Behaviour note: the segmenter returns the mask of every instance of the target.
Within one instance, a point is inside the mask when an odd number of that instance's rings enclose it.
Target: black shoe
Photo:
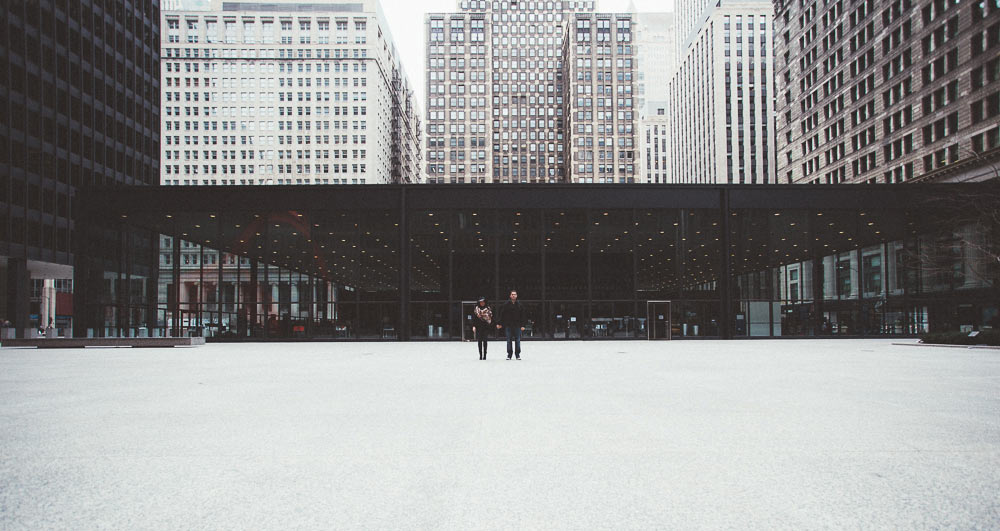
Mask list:
[[[509,355],[506,359],[508,360],[508,361],[512,359]]]
[[[521,359],[519,356],[515,358],[518,360],[519,362]]]

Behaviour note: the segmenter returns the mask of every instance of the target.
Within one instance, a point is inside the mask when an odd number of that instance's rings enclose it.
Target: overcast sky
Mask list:
[[[400,51],[406,72],[414,88],[417,103],[423,115],[425,111],[425,54],[426,44],[424,30],[424,14],[430,12],[457,12],[458,0],[380,0],[397,47]],[[634,0],[636,6],[639,11],[673,11],[673,0]],[[623,12],[628,10],[629,0],[597,0],[597,12]]]

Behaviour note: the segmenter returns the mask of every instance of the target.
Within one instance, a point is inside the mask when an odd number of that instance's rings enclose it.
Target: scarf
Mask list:
[[[475,314],[477,318],[489,324],[491,323],[492,319],[492,313],[491,309],[487,306],[483,307],[476,306],[475,310]]]

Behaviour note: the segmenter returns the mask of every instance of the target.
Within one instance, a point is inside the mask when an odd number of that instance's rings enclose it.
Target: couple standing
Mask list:
[[[513,356],[520,361],[521,345],[521,335],[524,330],[525,318],[525,313],[522,305],[517,302],[517,290],[510,290],[509,300],[500,307],[495,318],[492,310],[488,305],[485,297],[480,298],[473,313],[473,331],[477,339],[480,356],[480,360],[486,360],[488,338],[493,326],[498,330],[502,328],[505,330],[507,342],[507,361]]]

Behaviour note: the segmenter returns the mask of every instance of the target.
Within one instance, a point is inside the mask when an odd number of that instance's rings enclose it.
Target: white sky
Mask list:
[[[384,12],[397,47],[400,51],[405,70],[414,88],[417,104],[421,110],[422,115],[425,111],[426,70],[425,65],[426,38],[424,32],[424,15],[429,12],[458,12],[458,0],[380,0]],[[672,11],[674,0],[633,0],[638,11]],[[628,10],[629,0],[597,0],[597,12],[624,12]]]

